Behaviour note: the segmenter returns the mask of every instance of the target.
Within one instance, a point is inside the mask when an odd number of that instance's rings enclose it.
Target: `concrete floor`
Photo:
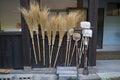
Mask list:
[[[96,63],[96,69],[97,73],[111,72],[120,72],[120,60],[97,60]]]
[[[116,80],[120,80],[120,60],[97,60],[96,63],[96,70],[97,74],[101,79],[102,80],[109,80],[107,79],[111,80],[113,79]]]

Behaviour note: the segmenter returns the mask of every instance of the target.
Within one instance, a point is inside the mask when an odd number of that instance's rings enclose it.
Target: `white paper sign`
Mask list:
[[[92,37],[92,30],[90,29],[85,29],[81,31],[83,32],[82,33],[84,37]]]
[[[87,21],[82,21],[80,24],[81,28],[89,29],[91,25],[91,23]]]

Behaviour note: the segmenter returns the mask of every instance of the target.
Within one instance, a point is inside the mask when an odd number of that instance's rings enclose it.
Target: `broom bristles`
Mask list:
[[[45,29],[45,25],[47,22],[48,17],[49,13],[48,11],[49,9],[45,7],[45,8],[42,9],[39,14],[40,18],[40,24],[42,29],[43,27],[43,31]]]
[[[67,30],[66,27],[66,20],[62,17],[60,17],[59,26],[59,45],[57,46],[61,46],[62,40]]]
[[[32,25],[33,27],[33,20],[31,16],[30,17],[30,12],[28,11],[24,8],[20,9],[20,10],[23,15],[28,26],[28,28],[32,30],[33,29]]]
[[[49,22],[47,21],[46,27],[48,40],[49,45],[51,45],[51,25],[49,20]]]
[[[69,31],[70,28],[74,28],[75,27],[75,23],[76,19],[75,16],[78,14],[74,12],[70,12],[66,17],[67,27]]]
[[[39,6],[37,3],[36,5],[31,3],[30,8],[30,12],[33,19],[34,24],[36,29],[36,33],[38,34],[38,26],[40,19],[39,15],[40,11]]]
[[[41,26],[41,27],[42,36],[43,40],[45,35],[44,34],[45,28],[47,21],[49,13],[48,10],[50,9],[47,8],[45,8],[39,12],[40,21],[39,22]]]
[[[54,45],[56,35],[58,26],[59,21],[58,21],[56,16],[52,16],[51,18],[51,22],[52,32],[52,45]]]
[[[35,29],[37,36],[38,50],[39,56],[39,60],[41,60],[40,50],[40,46],[39,35],[38,24],[39,26],[39,18],[40,20],[39,16],[40,8],[39,10],[39,5],[34,3],[35,4],[30,3],[30,12],[33,19],[33,21]]]

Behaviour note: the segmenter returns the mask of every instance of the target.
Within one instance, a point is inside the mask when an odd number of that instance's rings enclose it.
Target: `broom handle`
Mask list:
[[[46,63],[45,51],[45,42],[43,38],[43,65],[47,64]]]
[[[76,46],[76,66],[79,67],[78,58],[78,46],[77,41],[75,42]]]
[[[36,65],[38,63],[37,60],[37,58],[35,48],[34,41],[32,37],[32,43],[34,54]]]
[[[85,46],[84,51],[84,68],[87,68],[87,64],[86,60],[87,56],[87,46],[85,44],[84,48]]]
[[[50,57],[51,57],[50,54],[50,44],[49,47],[49,68],[50,66],[50,62],[51,64]]]
[[[70,36],[69,46],[68,55],[68,59],[67,63],[69,66],[69,60],[70,54],[71,42],[71,38]]]
[[[38,44],[38,48],[39,60],[41,60],[41,58],[40,47],[39,35],[40,34],[37,34],[37,38]]]
[[[60,47],[59,45],[58,49],[55,60],[53,68],[54,67],[55,68],[58,57],[59,52],[60,48]]]
[[[52,44],[52,48],[50,52],[50,68],[51,66],[52,58],[53,46]]]
[[[53,44],[52,47],[50,54],[50,68],[51,66],[52,56],[53,48]]]
[[[82,36],[80,48],[79,57],[79,67],[81,63],[81,59],[83,52],[84,47],[83,46],[83,36]]]
[[[82,46],[82,47],[79,59],[79,67],[81,64],[81,58],[83,54],[84,48],[84,46]]]
[[[66,53],[65,57],[66,55],[65,59],[65,66],[67,62],[68,50],[68,46],[69,40],[67,40],[66,52]]]
[[[70,60],[70,64],[71,66],[73,56],[75,49],[75,43],[72,51],[72,54]]]

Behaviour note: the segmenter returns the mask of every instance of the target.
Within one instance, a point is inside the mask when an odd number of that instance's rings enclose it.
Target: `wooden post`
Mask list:
[[[23,55],[24,67],[25,69],[29,67],[31,67],[31,48],[30,39],[29,30],[24,18],[22,14],[21,15],[21,21],[22,31],[22,35],[23,49]],[[20,0],[20,6],[24,8],[29,9],[29,6],[30,0]]]
[[[89,49],[88,53],[89,57],[88,56],[89,61],[88,62],[90,66],[96,66],[96,49],[97,35],[97,18],[98,14],[97,16],[98,12],[98,0],[88,0],[88,21],[92,22],[91,23],[92,28],[93,26],[93,36],[91,40],[90,38]]]

